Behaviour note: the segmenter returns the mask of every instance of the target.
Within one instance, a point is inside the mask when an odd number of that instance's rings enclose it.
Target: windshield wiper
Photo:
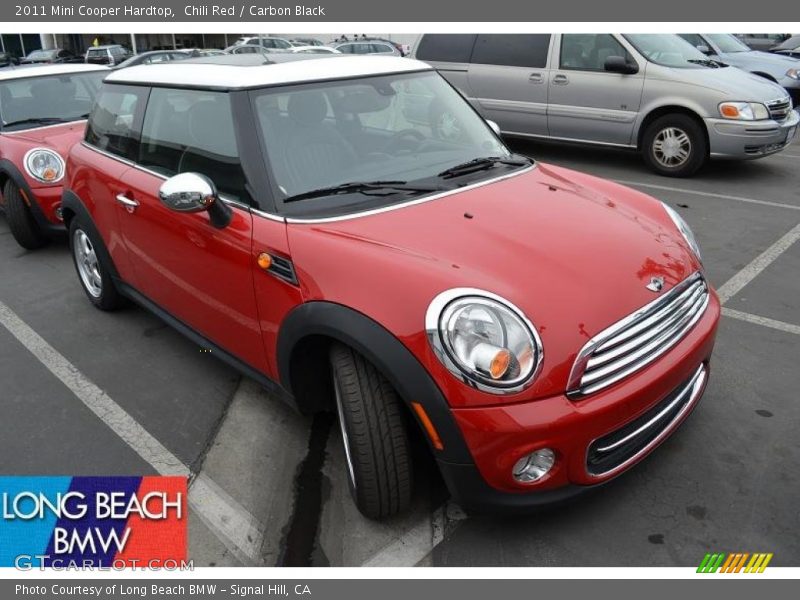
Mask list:
[[[480,157],[458,164],[443,171],[436,175],[441,178],[450,178],[490,168],[498,164],[513,166],[525,166],[531,164],[531,159],[517,155],[508,158],[504,158],[495,156],[484,157]]]
[[[33,124],[33,125],[42,124],[52,124],[66,122],[68,122],[63,119],[58,117],[34,117],[3,123],[4,127]]]
[[[726,65],[720,62],[709,59],[687,59],[687,62],[694,64],[698,64],[706,66],[712,68],[719,68]]]
[[[410,192],[415,192],[419,193],[439,191],[444,188],[436,186],[413,185],[401,180],[389,180],[387,181],[357,182],[349,182],[334,186],[325,187],[287,197],[282,202],[289,203],[307,199],[315,198],[333,195],[353,193],[359,193],[367,195],[388,195],[372,193],[386,190],[389,194],[393,191]]]

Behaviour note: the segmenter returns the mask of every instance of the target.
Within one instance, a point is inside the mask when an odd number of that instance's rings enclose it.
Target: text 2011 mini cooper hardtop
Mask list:
[[[52,233],[64,230],[60,207],[66,154],[71,146],[82,139],[86,120],[102,78],[109,72],[107,68],[87,65],[51,65],[3,70],[0,74],[0,208],[4,209],[11,233],[19,244],[30,250],[44,245]]]
[[[445,80],[423,63],[400,58],[276,56],[263,66],[194,63],[130,68],[107,77],[81,143],[74,146],[68,160],[68,187],[63,204],[78,274],[89,299],[101,309],[115,308],[123,296],[137,301],[305,411],[338,410],[353,497],[361,511],[372,518],[390,515],[407,507],[412,493],[411,444],[424,439],[455,499],[469,509],[520,508],[555,500],[609,480],[640,460],[675,430],[696,405],[704,389],[720,310],[716,296],[707,283],[693,234],[674,210],[643,194],[597,178],[541,164],[510,153],[493,131]],[[460,140],[438,138],[430,119],[444,108],[459,122]]]

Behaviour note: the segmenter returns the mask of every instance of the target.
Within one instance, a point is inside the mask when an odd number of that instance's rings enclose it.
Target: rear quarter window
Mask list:
[[[470,62],[472,52],[477,36],[473,34],[429,34],[422,37],[415,57],[421,60],[444,62],[466,63]]]

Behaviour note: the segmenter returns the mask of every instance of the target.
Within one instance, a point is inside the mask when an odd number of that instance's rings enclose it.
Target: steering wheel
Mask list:
[[[425,135],[416,129],[408,128],[395,132],[386,142],[380,151],[391,154],[396,154],[402,150],[412,151],[418,147],[421,143],[427,139]]]

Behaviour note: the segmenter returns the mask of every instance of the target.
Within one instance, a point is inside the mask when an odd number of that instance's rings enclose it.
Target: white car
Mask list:
[[[342,54],[338,49],[327,46],[320,46],[306,45],[304,46],[295,46],[287,51],[294,53],[319,54]]]

